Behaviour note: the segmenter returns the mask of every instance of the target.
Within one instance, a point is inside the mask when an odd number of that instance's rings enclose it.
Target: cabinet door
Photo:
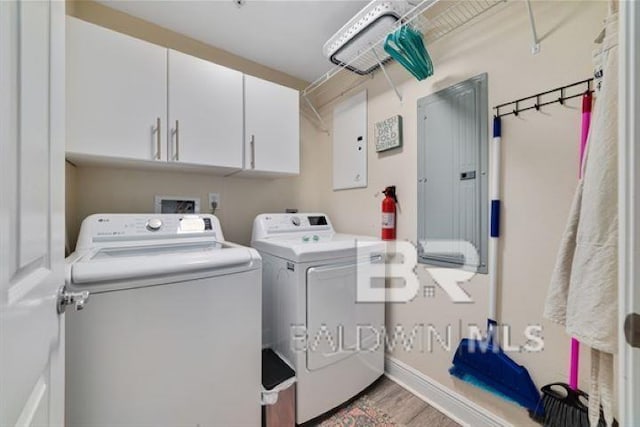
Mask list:
[[[242,73],[177,51],[169,50],[169,109],[169,160],[195,164],[235,168],[242,169],[243,137],[243,78]]]
[[[67,152],[129,159],[166,160],[166,136],[164,131],[166,123],[166,49],[74,18],[67,17]]]
[[[299,96],[298,91],[270,82],[250,76],[245,76],[245,169],[258,172],[265,172],[291,174],[299,174],[299,148],[300,144],[299,125]]]

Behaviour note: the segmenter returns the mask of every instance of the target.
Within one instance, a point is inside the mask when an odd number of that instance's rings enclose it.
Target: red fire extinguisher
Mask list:
[[[396,239],[396,206],[397,202],[396,191],[396,186],[387,186],[383,192],[386,195],[382,202],[382,229],[381,236],[383,240],[392,240]]]

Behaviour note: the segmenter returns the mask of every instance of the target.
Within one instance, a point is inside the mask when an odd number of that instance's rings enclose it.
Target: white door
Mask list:
[[[257,78],[245,75],[245,169],[250,171],[279,173],[286,174],[298,174],[300,159],[299,104],[299,94],[296,90]]]
[[[243,140],[243,76],[240,72],[173,50],[168,50],[169,69],[168,84],[170,142],[169,153],[169,160],[185,163],[232,168],[237,170],[242,168]]]
[[[56,294],[64,280],[64,1],[0,1],[0,110],[0,169],[2,173],[0,186],[0,426],[62,425],[64,421],[64,318],[56,313]]]
[[[640,3],[623,1],[620,5],[619,90],[619,170],[620,258],[619,295],[620,327],[618,371],[619,395],[619,425],[636,425],[640,417],[640,232],[640,123],[638,119],[640,112],[640,87],[637,76],[640,71]]]
[[[67,17],[67,152],[127,159],[152,160],[167,160],[166,132],[167,78],[166,74],[167,49],[75,18]]]

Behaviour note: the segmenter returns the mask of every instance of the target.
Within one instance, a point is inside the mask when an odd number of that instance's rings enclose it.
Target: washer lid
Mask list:
[[[352,257],[357,257],[359,251],[363,251],[365,256],[377,251],[381,252],[384,246],[382,241],[374,237],[344,234],[326,234],[300,233],[293,235],[271,237],[253,241],[252,246],[261,252],[296,262],[304,262]]]
[[[99,283],[140,279],[168,275],[197,272],[219,272],[224,269],[246,265],[251,266],[256,256],[252,254],[251,249],[229,244],[211,241],[205,242],[190,243],[181,245],[153,245],[103,248],[87,253],[69,265],[71,283],[77,285],[88,285]]]

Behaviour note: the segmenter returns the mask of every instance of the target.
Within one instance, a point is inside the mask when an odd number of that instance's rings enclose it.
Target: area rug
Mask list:
[[[366,396],[363,396],[338,411],[329,418],[323,421],[318,425],[322,427],[401,427],[401,425],[392,421],[391,417],[383,411],[375,406]]]

